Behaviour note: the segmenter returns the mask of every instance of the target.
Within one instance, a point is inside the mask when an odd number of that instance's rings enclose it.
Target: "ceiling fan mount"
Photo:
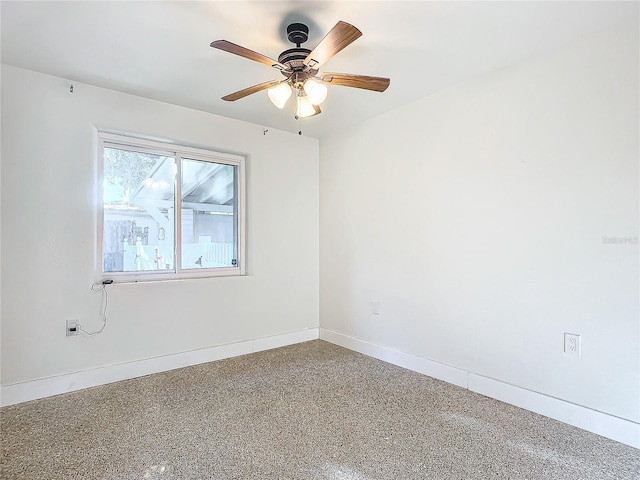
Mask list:
[[[225,40],[218,40],[211,43],[211,47],[232,53],[277,69],[284,75],[285,79],[265,82],[222,97],[225,101],[233,101],[263,90],[268,90],[269,97],[276,107],[283,108],[290,96],[294,93],[297,100],[296,118],[316,115],[321,113],[319,106],[327,96],[326,84],[344,86],[380,92],[385,91],[391,81],[387,78],[335,73],[325,73],[318,75],[319,67],[363,34],[356,27],[340,20],[313,50],[301,47],[308,39],[309,27],[302,23],[293,23],[287,26],[287,37],[296,47],[281,52],[277,61],[251,50]]]
[[[293,23],[287,26],[287,36],[290,42],[294,43],[299,48],[301,44],[307,42],[308,38],[309,29],[307,25],[300,23]]]

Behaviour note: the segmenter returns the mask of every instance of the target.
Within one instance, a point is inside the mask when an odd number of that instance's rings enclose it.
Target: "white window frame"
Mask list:
[[[151,281],[245,275],[246,256],[245,243],[245,157],[243,156],[190,147],[174,143],[154,141],[132,136],[119,135],[100,131],[98,135],[97,202],[98,207],[97,226],[97,248],[96,269],[100,282],[111,279],[116,283],[129,283]],[[175,215],[174,238],[174,270],[167,272],[156,271],[126,272],[103,272],[104,214],[104,146],[158,155],[171,156],[175,158],[177,175],[176,176],[174,196]],[[181,172],[183,159],[204,161],[235,166],[237,174],[237,214],[235,219],[237,231],[237,265],[233,267],[225,267],[201,269],[181,269],[181,258],[182,237],[181,228]]]

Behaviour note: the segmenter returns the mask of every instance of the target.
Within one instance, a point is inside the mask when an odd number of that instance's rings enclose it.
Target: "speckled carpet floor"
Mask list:
[[[636,449],[445,383],[318,340],[297,345],[130,380],[3,408],[1,412],[2,430],[2,479],[328,479],[351,480],[400,479],[640,479],[640,452]]]

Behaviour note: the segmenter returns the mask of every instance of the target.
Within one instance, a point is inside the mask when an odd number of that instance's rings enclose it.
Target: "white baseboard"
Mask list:
[[[56,376],[32,381],[3,386],[1,392],[1,405],[5,406],[161,372],[313,340],[318,338],[387,362],[470,390],[577,427],[640,449],[640,424],[489,378],[354,337],[323,328],[298,331],[186,352]]]
[[[577,427],[636,448],[640,448],[640,424],[546,395],[475,374],[469,372],[469,390],[539,414]]]
[[[320,328],[320,334],[319,338],[329,342],[413,371],[465,388],[467,388],[467,371],[440,363],[422,358],[357,338],[342,334],[328,329]]]
[[[475,392],[577,427],[636,448],[640,448],[640,424],[539,393],[472,373],[464,370],[395,350],[389,347],[377,344],[320,327],[318,338],[407,369],[427,375],[470,390]]]
[[[1,405],[6,406],[101,385],[185,367],[233,357],[307,341],[318,339],[318,328],[312,328],[298,331],[186,352],[158,357],[55,376],[31,381],[2,386],[1,393]]]

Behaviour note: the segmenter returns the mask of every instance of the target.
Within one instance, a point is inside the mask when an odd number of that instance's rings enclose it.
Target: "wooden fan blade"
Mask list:
[[[287,81],[286,79],[284,80],[274,80],[255,85],[247,88],[222,97],[223,100],[228,101],[235,101],[257,92],[270,88],[279,84]]]
[[[305,65],[313,69],[317,69],[323,64],[363,34],[355,27],[343,21],[339,21],[325,37],[321,41],[312,52],[308,55],[304,61]]]
[[[282,71],[287,70],[286,66],[280,63],[275,60],[253,51],[225,40],[218,40],[211,43],[210,46],[230,53],[238,55],[243,57],[278,69]]]
[[[313,106],[316,113],[313,116],[317,115],[321,113],[321,110],[319,106],[315,105]]]
[[[344,86],[370,90],[380,92],[386,91],[390,83],[390,79],[381,77],[334,73],[323,73],[320,77],[320,81],[334,85]]]

